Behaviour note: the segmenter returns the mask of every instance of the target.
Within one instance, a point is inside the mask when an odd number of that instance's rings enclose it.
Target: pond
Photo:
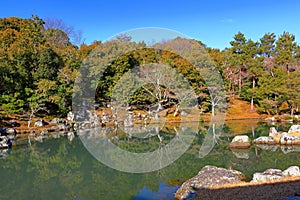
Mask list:
[[[94,136],[88,131],[76,137],[71,141],[66,137],[61,137],[57,139],[48,139],[41,142],[33,142],[16,147],[10,150],[2,150],[0,155],[1,193],[1,199],[71,199],[78,200],[101,199],[109,200],[114,199],[135,199],[139,200],[150,199],[173,199],[174,194],[182,182],[197,174],[200,169],[206,165],[212,165],[239,170],[251,179],[253,173],[271,168],[285,169],[292,165],[300,165],[300,155],[297,149],[291,149],[280,147],[269,149],[253,146],[249,149],[242,151],[233,151],[227,148],[229,143],[236,134],[246,134],[251,138],[263,135],[268,135],[269,125],[263,122],[248,120],[242,121],[229,121],[221,128],[216,125],[217,134],[212,137],[213,145],[209,145],[209,125],[196,123],[191,127],[190,132],[197,128],[191,145],[179,158],[167,166],[157,170],[143,173],[136,173],[120,171],[107,166],[101,162],[101,155],[110,156],[112,154],[104,153],[99,156],[95,151],[99,148],[108,147],[102,145],[103,141],[116,145],[121,149],[135,153],[146,152],[154,152],[178,136],[173,131],[181,129],[175,124],[169,125],[156,135],[145,137],[133,137],[117,132],[113,134],[108,131],[109,139],[104,140]],[[278,124],[277,129],[286,131],[290,125]],[[206,146],[210,146],[205,154],[201,152]],[[123,165],[125,170],[128,163],[119,163],[119,167]],[[157,160],[153,160],[154,167]]]

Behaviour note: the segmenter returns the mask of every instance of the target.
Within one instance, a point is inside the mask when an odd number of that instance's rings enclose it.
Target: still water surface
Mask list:
[[[300,165],[300,155],[297,149],[291,149],[276,147],[267,150],[253,146],[249,149],[239,152],[231,151],[227,146],[235,134],[246,134],[251,138],[268,134],[269,125],[258,121],[232,121],[226,123],[221,132],[214,138],[216,142],[209,154],[203,157],[199,156],[199,151],[205,139],[206,130],[208,126],[202,124],[190,148],[177,160],[172,164],[162,169],[147,173],[131,173],[121,172],[106,166],[92,156],[78,136],[70,142],[67,137],[45,140],[41,143],[37,142],[32,142],[31,146],[27,144],[14,148],[10,151],[2,150],[0,164],[0,183],[1,199],[23,199],[48,199],[89,200],[100,199],[107,200],[114,199],[135,200],[156,199],[173,199],[174,194],[182,182],[197,174],[204,165],[213,165],[242,171],[250,180],[253,173],[257,171],[263,171],[269,168],[275,168],[284,169],[292,165]],[[140,149],[156,148],[159,141],[155,135],[151,138],[134,140],[125,136],[119,136],[114,143],[126,150],[136,152]],[[172,139],[174,133],[165,131],[161,135],[168,140]],[[289,125],[276,125],[279,130],[287,130]],[[165,130],[172,130],[171,126]]]

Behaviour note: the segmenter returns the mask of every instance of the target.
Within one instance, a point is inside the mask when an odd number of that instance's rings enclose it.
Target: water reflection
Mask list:
[[[127,137],[127,143],[123,143],[122,145],[127,147],[127,151],[115,144],[121,143],[118,136],[108,137],[108,134],[111,133],[111,128],[102,128],[98,127],[93,129],[83,130],[79,131],[79,136],[87,150],[98,160],[104,164],[114,169],[121,171],[133,173],[142,173],[154,171],[164,168],[174,162],[186,151],[187,151],[194,139],[197,130],[193,130],[193,127],[181,126],[177,128],[173,127],[175,134],[159,131],[159,127],[153,126],[142,126],[138,127],[131,127],[125,133]],[[142,148],[147,151],[142,152],[134,152],[133,146],[142,142],[144,147],[150,147],[148,148]],[[158,142],[150,139],[157,136]],[[155,150],[151,147],[159,145]],[[163,139],[167,137],[167,141]],[[118,135],[121,136],[122,132]],[[134,145],[130,144],[134,142]],[[136,140],[141,139],[143,140]]]
[[[20,146],[13,148],[11,152],[2,152],[4,156],[0,159],[1,183],[1,199],[5,200],[16,199],[100,199],[144,199],[149,194],[149,199],[172,196],[173,190],[184,181],[197,174],[200,169],[206,165],[212,165],[240,170],[251,180],[253,172],[264,171],[268,168],[274,168],[285,169],[292,165],[300,165],[300,155],[298,150],[286,154],[278,147],[272,151],[253,146],[247,150],[247,156],[237,156],[229,149],[228,145],[236,132],[231,127],[244,127],[242,133],[252,137],[251,126],[245,122],[243,126],[240,121],[226,124],[220,134],[209,138],[216,141],[210,153],[199,159],[199,151],[205,140],[209,125],[202,124],[202,126],[198,131],[198,124],[188,127],[197,133],[194,138],[192,144],[182,156],[169,166],[153,172],[137,174],[117,171],[103,164],[93,157],[84,145],[91,144],[106,147],[101,143],[110,143],[132,152],[154,152],[160,145],[165,146],[172,140],[181,141],[177,139],[176,132],[184,131],[174,124],[164,128],[159,133],[163,139],[161,143],[157,135],[144,138],[134,134],[131,139],[124,133],[117,131],[116,135],[113,130],[103,129],[99,132],[93,132],[89,131],[80,136],[88,143],[84,143],[76,135],[70,142],[66,136],[55,139],[49,138],[40,143],[34,140],[31,141],[31,146],[25,142]],[[269,126],[258,122],[255,126],[255,137],[268,134]],[[114,156],[108,152],[102,156]],[[166,151],[159,155],[167,155]]]
[[[12,150],[10,149],[0,149],[0,159],[4,159],[8,157],[10,154]]]
[[[153,191],[150,189],[146,189],[148,188],[144,187],[140,190],[138,195],[135,196],[135,200],[160,200],[158,199],[165,200],[169,200],[174,199],[174,196],[179,186],[171,186],[164,183],[160,183],[157,191]]]

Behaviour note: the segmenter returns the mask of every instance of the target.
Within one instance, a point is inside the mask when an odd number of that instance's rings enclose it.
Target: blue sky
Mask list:
[[[300,1],[296,0],[287,0],[283,1],[269,0],[207,0],[187,0],[183,1],[155,0],[82,0],[78,1],[52,0],[6,0],[1,2],[0,13],[0,18],[14,16],[25,18],[29,18],[31,14],[35,14],[42,18],[55,18],[62,19],[67,24],[82,32],[86,43],[88,44],[95,40],[106,40],[115,35],[126,30],[145,27],[158,27],[172,29],[190,37],[200,40],[210,47],[218,48],[222,49],[230,46],[229,44],[234,34],[240,31],[248,38],[257,40],[267,32],[273,32],[277,35],[287,31],[296,35],[296,40],[300,42]]]

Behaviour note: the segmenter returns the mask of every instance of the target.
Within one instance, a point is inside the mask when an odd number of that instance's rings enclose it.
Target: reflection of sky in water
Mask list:
[[[174,200],[174,197],[175,193],[179,187],[180,186],[170,186],[163,183],[160,183],[159,187],[157,192],[153,192],[153,191],[148,189],[145,187],[142,189],[141,189],[139,194],[135,196],[135,200]]]

